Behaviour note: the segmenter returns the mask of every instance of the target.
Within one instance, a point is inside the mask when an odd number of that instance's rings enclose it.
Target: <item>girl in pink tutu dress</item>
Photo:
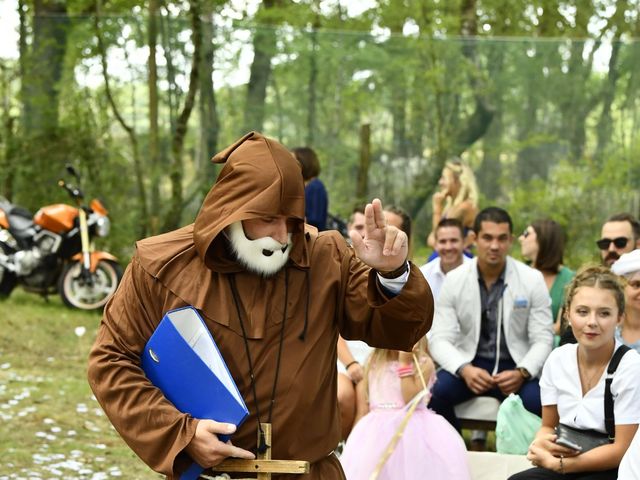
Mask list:
[[[433,360],[429,357],[426,339],[422,339],[414,349],[421,371],[416,368],[412,353],[393,350],[375,349],[367,363],[364,380],[358,386],[360,390],[356,423],[347,441],[340,459],[348,480],[414,480],[424,478],[431,480],[471,480],[464,441],[453,427],[443,417],[426,408],[431,394],[424,391],[424,379],[429,379],[429,391],[435,380]],[[419,393],[422,397],[414,407],[412,401]]]

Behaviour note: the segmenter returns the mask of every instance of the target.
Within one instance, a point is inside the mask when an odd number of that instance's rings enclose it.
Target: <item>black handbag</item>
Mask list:
[[[631,348],[621,344],[614,354],[607,368],[607,376],[605,382],[604,410],[605,416],[605,428],[608,433],[604,433],[593,430],[583,430],[574,428],[560,423],[555,430],[557,436],[556,443],[573,449],[582,453],[602,445],[608,444],[613,442],[615,438],[615,430],[614,403],[611,391],[611,385],[614,374],[623,356]]]
[[[574,428],[560,423],[555,429],[557,436],[556,443],[580,452],[585,452],[599,446],[611,443],[608,434],[599,432],[595,430],[583,430]]]

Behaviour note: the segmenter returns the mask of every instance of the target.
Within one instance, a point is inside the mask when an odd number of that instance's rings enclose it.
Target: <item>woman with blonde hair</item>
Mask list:
[[[440,189],[433,194],[432,201],[432,230],[428,237],[427,242],[430,247],[435,248],[435,229],[442,218],[457,218],[463,223],[465,238],[465,249],[473,242],[472,226],[478,210],[478,190],[473,170],[457,157],[445,163],[438,184]]]

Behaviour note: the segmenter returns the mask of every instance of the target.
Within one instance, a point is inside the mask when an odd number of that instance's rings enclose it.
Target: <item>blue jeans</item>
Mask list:
[[[443,416],[455,428],[460,432],[461,428],[454,410],[455,406],[477,396],[467,386],[464,380],[440,368],[437,374],[437,381],[434,385],[429,407],[437,413]],[[538,379],[532,379],[524,382],[517,394],[521,397],[524,407],[529,411],[537,415],[541,416],[541,403]],[[470,363],[477,367],[482,368],[491,373],[495,362],[490,360],[476,358]],[[515,369],[516,365],[512,360],[499,361],[498,372]],[[506,397],[498,388],[494,388],[482,394],[482,396],[491,396],[501,401]]]

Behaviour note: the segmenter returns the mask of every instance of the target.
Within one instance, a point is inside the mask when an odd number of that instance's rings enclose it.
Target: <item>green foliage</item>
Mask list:
[[[625,211],[637,213],[640,199],[637,188],[638,174],[638,164],[632,160],[640,154],[640,145],[636,145],[633,150],[625,154],[619,153],[608,158],[601,164],[588,159],[578,165],[565,160],[553,168],[547,180],[537,178],[516,187],[508,204],[508,210],[512,213],[516,235],[523,231],[526,226],[536,219],[545,217],[554,219],[564,227],[568,239],[565,251],[565,263],[574,270],[582,264],[591,261],[599,262],[599,252],[595,244],[600,235],[600,229],[606,218],[615,213]]]
[[[633,145],[637,144],[639,42],[622,42],[617,62],[609,66],[606,39],[618,34],[622,40],[638,31],[638,17],[624,14],[625,2],[598,2],[501,0],[453,1],[381,0],[358,15],[350,16],[341,4],[321,5],[312,0],[294,2],[272,1],[253,16],[246,11],[233,11],[230,2],[216,1],[211,7],[215,46],[213,74],[218,118],[217,144],[221,148],[243,134],[246,82],[252,40],[257,33],[273,29],[277,39],[266,96],[264,132],[292,147],[310,142],[320,155],[323,179],[329,190],[331,212],[346,218],[353,207],[360,148],[361,125],[371,125],[371,161],[368,194],[407,208],[416,220],[416,239],[425,238],[430,226],[430,199],[445,159],[459,153],[474,166],[487,202],[513,206],[515,218],[560,212],[568,205],[561,193],[570,185],[576,191],[619,192],[619,185],[595,185],[596,173],[608,162],[629,157]],[[78,163],[88,179],[87,190],[107,198],[115,227],[107,247],[127,257],[138,232],[140,205],[131,142],[113,115],[101,77],[94,23],[95,2],[76,0],[66,6],[71,19],[59,97],[58,126],[41,137],[29,137],[16,108],[21,105],[20,84],[29,84],[15,64],[4,94],[3,119],[11,111],[13,134],[0,136],[0,194],[13,194],[13,199],[32,209],[66,198],[52,187],[65,163]],[[192,52],[187,2],[168,2],[161,7],[159,53],[160,174],[154,175],[148,162],[148,95],[146,66],[147,20],[144,2],[122,0],[101,4],[100,32],[108,52],[110,86],[116,103],[138,140],[146,189],[158,186],[160,211],[166,209],[170,195],[168,167],[176,117],[185,93]],[[183,159],[185,198],[180,224],[191,222],[213,176],[206,159],[215,153],[202,151],[198,129],[203,123],[195,111],[188,128]],[[597,127],[606,118],[603,108],[606,94],[613,87],[610,134]],[[596,228],[585,221],[595,217],[582,211],[588,202],[577,203],[576,231]],[[596,201],[600,211],[622,207],[624,200]],[[27,1],[27,34],[32,34],[33,5]],[[577,243],[576,260],[584,257],[590,249]],[[622,180],[630,192],[638,178]],[[162,218],[164,211],[150,213]]]

